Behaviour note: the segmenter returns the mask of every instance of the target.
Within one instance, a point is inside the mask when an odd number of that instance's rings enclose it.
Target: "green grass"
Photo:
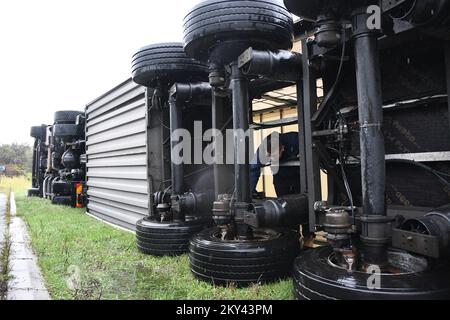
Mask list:
[[[280,300],[293,299],[291,280],[270,285],[256,286],[244,289],[215,287],[197,280],[191,275],[187,255],[175,258],[160,258],[143,255],[136,249],[134,235],[108,226],[84,214],[84,210],[55,206],[43,199],[28,199],[20,189],[21,183],[15,183],[19,187],[16,198],[18,213],[24,217],[29,227],[34,249],[38,257],[48,289],[53,299],[131,299],[135,300],[148,299],[218,299],[275,299]],[[76,284],[76,286],[68,286],[68,281]]]
[[[0,192],[7,192],[10,190],[14,191],[16,194],[16,196],[20,196],[24,197],[27,193],[27,188],[28,190],[31,186],[31,175],[27,175],[27,176],[16,177],[10,178],[12,177],[8,177],[0,176]]]

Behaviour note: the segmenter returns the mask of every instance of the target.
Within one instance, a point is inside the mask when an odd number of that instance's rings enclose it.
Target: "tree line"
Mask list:
[[[6,166],[10,171],[14,171],[15,174],[20,174],[24,173],[31,172],[32,168],[32,163],[33,151],[31,147],[27,144],[11,143],[13,144],[6,144],[0,145],[0,166]]]

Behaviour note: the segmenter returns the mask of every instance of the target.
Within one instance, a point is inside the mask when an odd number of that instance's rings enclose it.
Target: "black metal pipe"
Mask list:
[[[226,193],[226,187],[224,183],[225,179],[221,179],[225,176],[224,170],[225,166],[225,155],[223,146],[219,147],[217,143],[217,139],[214,139],[215,160],[213,165],[214,175],[214,185],[215,199],[218,199],[219,195]],[[221,96],[213,89],[212,114],[212,126],[214,130],[221,130],[225,124],[227,120],[224,116],[226,104],[226,98]],[[225,146],[225,140],[224,143]]]
[[[176,147],[179,142],[174,140],[174,132],[182,127],[182,108],[178,106],[176,98],[172,96],[169,100],[170,110],[170,125],[171,139],[170,137],[172,151]],[[171,170],[172,190],[174,195],[180,195],[184,193],[184,164],[177,164],[173,161],[171,161]]]
[[[170,99],[175,99],[175,102],[180,106],[183,104],[198,105],[207,106],[211,104],[212,101],[211,88],[210,84],[206,82],[201,82],[197,83],[178,83],[174,84],[170,90]]]
[[[383,265],[387,260],[383,219],[386,215],[385,186],[386,179],[385,158],[385,147],[383,129],[383,120],[382,97],[380,67],[378,52],[378,32],[367,29],[367,14],[364,9],[354,15],[353,27],[355,31],[354,46],[356,65],[356,71],[358,102],[359,108],[361,163],[363,210],[363,221],[362,239],[366,246],[365,261],[369,264]]]
[[[214,175],[214,186],[215,198],[216,200],[221,192],[219,177],[220,178],[219,168],[219,164],[220,158],[222,155],[218,150],[216,140],[214,140],[215,159],[213,167]],[[221,108],[221,101],[213,89],[212,96],[213,94],[212,100],[212,129],[218,130],[221,121],[219,113]]]
[[[155,214],[155,208],[153,195],[154,193],[154,177],[150,174],[152,162],[150,156],[152,151],[151,149],[152,147],[150,141],[149,135],[152,128],[152,123],[153,119],[152,110],[151,99],[153,94],[153,90],[146,88],[145,92],[146,110],[147,108],[146,119],[146,135],[148,140],[147,145],[147,151],[146,160],[148,172],[148,182],[147,186],[149,195],[148,200],[149,216],[154,218]],[[155,139],[161,144],[163,144],[162,133],[161,129],[159,131],[160,135]],[[162,152],[161,157],[162,159]]]
[[[52,151],[54,138],[52,133],[49,139],[47,153],[47,159],[48,157],[46,173],[50,173],[53,171],[53,167],[52,160],[53,162],[52,155]]]
[[[250,178],[250,170],[248,161],[249,157],[249,139],[241,134],[242,132],[247,133],[249,128],[249,104],[248,81],[236,63],[232,63],[232,68],[231,83],[233,103],[233,116],[234,138],[235,179],[235,186],[236,190],[235,195],[236,202],[241,203],[251,203]],[[243,156],[245,156],[245,161],[243,161]]]
[[[40,155],[38,152],[38,144],[42,143],[39,141],[41,140],[35,139],[33,150],[33,154],[32,171],[32,187],[34,188],[38,186],[38,182],[37,180],[39,176],[39,171],[40,169],[38,163],[39,165],[39,161]]]
[[[194,216],[210,214],[211,210],[211,205],[214,201],[214,194],[211,189],[211,192],[195,193],[190,192],[186,193],[179,198],[180,208],[184,215],[189,215]]]
[[[449,112],[449,123],[450,121],[450,41],[447,41],[445,44],[445,55],[446,71],[447,91],[448,108]]]
[[[291,227],[301,225],[308,224],[309,220],[309,202],[308,195],[304,194],[300,195],[294,195],[276,199],[271,199],[255,205],[253,207],[254,216],[252,217],[248,215],[253,221],[246,221],[257,227]]]
[[[302,54],[284,50],[273,51],[265,50],[255,50],[252,48],[248,48],[239,58],[239,66],[245,75],[264,76],[270,79],[273,79],[285,81],[299,81],[302,77],[302,73],[298,71],[302,69]]]
[[[308,52],[310,52],[309,47],[310,41],[304,40],[302,43],[303,61],[302,68],[303,79],[302,83],[303,88],[303,92],[301,91],[300,82],[297,87],[298,93],[303,93],[301,98],[299,99],[297,108],[299,116],[299,133],[301,172],[300,183],[301,181],[301,193],[307,193],[309,196],[309,232],[315,232],[316,224],[316,214],[314,210],[314,205],[316,201],[322,201],[320,169],[317,150],[314,146],[314,142],[312,134],[313,129],[312,116],[317,109],[317,77],[316,70],[310,64]]]
[[[182,128],[183,124],[182,109],[183,105],[187,104],[196,105],[209,105],[211,102],[211,86],[207,83],[202,82],[200,83],[186,84],[178,83],[174,84],[170,90],[169,95],[170,117],[170,128],[171,136],[170,138],[172,151],[179,142],[173,139],[175,131]],[[172,191],[172,195],[181,195],[185,192],[184,187],[184,164],[177,164],[171,161],[171,169]]]
[[[379,64],[377,54],[377,41],[376,37],[370,36],[361,36],[355,40],[355,50],[357,70],[357,80],[359,112],[359,118],[361,129],[360,141],[361,145],[361,156],[363,191],[363,199],[364,213],[367,215],[386,215],[385,206],[385,150],[384,137],[382,129],[383,117],[381,94],[381,84],[379,72]]]

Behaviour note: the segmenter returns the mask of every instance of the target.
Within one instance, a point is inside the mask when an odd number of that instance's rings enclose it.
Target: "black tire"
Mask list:
[[[68,206],[72,206],[72,197],[70,196],[54,196],[52,200],[52,203],[56,205]]]
[[[245,50],[250,47],[257,49],[292,49],[294,36],[292,15],[286,9],[281,1],[275,0],[206,0],[194,7],[184,20],[184,46],[188,55],[200,61],[209,61],[211,49],[224,41],[237,41],[241,42],[235,46],[228,46],[221,54],[236,58]]]
[[[182,82],[207,81],[208,77],[208,67],[188,57],[185,52],[181,43],[165,43],[161,44],[150,45],[140,49],[132,58],[132,75],[134,82],[147,87],[153,87],[156,80],[160,79],[169,83]]]
[[[188,251],[189,241],[195,234],[210,226],[212,221],[208,219],[195,219],[184,222],[156,222],[146,218],[137,222],[136,227],[137,248],[143,253],[156,256],[175,256],[184,254]]]
[[[190,264],[191,270],[198,279],[218,285],[225,285],[232,283],[238,286],[246,286],[255,283],[266,283],[283,279],[291,275],[292,264],[300,249],[299,235],[290,231],[258,230],[254,232],[262,240],[242,241],[222,241],[219,236],[221,230],[217,227],[201,232],[190,241]]]
[[[439,266],[430,271],[400,274],[381,274],[381,289],[370,290],[367,285],[369,277],[373,275],[360,272],[354,272],[350,273],[346,270],[335,267],[328,263],[328,258],[333,251],[331,247],[323,247],[304,252],[295,262],[294,269],[294,284],[296,297],[300,300],[397,300],[450,299],[450,285],[449,266]]]
[[[45,138],[46,133],[44,128],[46,128],[43,126],[32,126],[30,132],[30,136],[36,139],[41,139],[41,140]]]
[[[284,0],[284,3],[287,9],[294,14],[307,20],[315,21],[320,12],[321,6],[321,0],[309,0],[305,1],[297,0]]]
[[[76,120],[79,115],[83,115],[83,112],[79,111],[57,111],[54,116],[54,123],[57,124],[65,124],[63,123],[70,124],[75,124]]]
[[[55,124],[53,127],[53,133],[55,137],[75,137],[79,135],[80,133],[79,126],[75,124]]]
[[[38,188],[32,188],[28,190],[28,197],[39,197],[40,195],[40,189]]]

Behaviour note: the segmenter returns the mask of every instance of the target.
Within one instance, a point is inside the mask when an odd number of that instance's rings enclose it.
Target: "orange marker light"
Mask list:
[[[80,201],[82,196],[83,190],[83,185],[81,183],[77,183],[79,184],[76,184],[76,207],[79,208],[83,208],[83,203]]]

